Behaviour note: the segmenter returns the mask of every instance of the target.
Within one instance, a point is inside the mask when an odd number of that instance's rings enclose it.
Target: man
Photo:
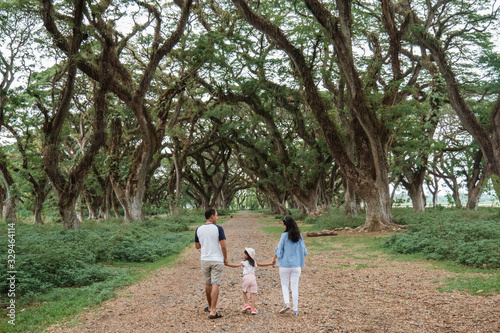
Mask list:
[[[195,234],[195,245],[196,249],[201,249],[201,267],[206,287],[206,294],[208,306],[205,310],[210,312],[209,318],[214,320],[223,316],[216,312],[216,307],[222,275],[224,267],[227,262],[226,238],[222,227],[217,225],[218,215],[216,209],[210,209],[205,212],[206,223],[197,228]]]

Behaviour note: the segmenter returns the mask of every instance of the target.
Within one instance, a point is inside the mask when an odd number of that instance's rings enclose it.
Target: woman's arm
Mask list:
[[[260,267],[271,266],[274,264],[271,263],[265,263],[267,264],[260,263],[256,263],[258,267],[259,266]]]
[[[280,240],[274,252],[275,256],[275,258],[280,258],[280,260],[283,256],[284,249],[285,243],[285,236],[284,238],[285,233],[284,232],[281,236]]]
[[[270,263],[262,264],[264,263],[257,263],[257,266],[263,266],[261,267],[268,266],[273,266],[275,265],[277,260],[277,256],[275,255],[272,262]]]
[[[302,237],[302,234],[300,240],[301,241],[304,255],[308,255],[308,251],[305,245],[305,243]]]

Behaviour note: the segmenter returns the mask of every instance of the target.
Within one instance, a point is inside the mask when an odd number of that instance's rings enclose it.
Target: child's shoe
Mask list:
[[[251,314],[254,315],[255,315],[259,312],[254,308],[251,309]]]
[[[252,308],[251,307],[249,304],[247,304],[242,308],[242,312],[244,312]]]

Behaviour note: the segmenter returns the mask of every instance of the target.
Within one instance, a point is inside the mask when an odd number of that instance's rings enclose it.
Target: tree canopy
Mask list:
[[[16,213],[31,214],[37,224],[55,210],[66,229],[78,229],[84,206],[87,218],[105,218],[123,215],[125,223],[144,220],[145,215],[159,210],[176,214],[183,206],[226,209],[240,207],[249,194],[257,204],[280,214],[287,214],[292,206],[307,214],[343,204],[346,214],[355,214],[362,206],[366,211],[364,230],[373,231],[393,227],[392,207],[395,189],[402,185],[411,199],[414,212],[426,210],[426,191],[436,195],[440,183],[450,188],[456,206],[460,206],[460,190],[467,192],[467,209],[476,209],[481,194],[493,187],[500,195],[500,54],[495,42],[499,34],[498,5],[493,1],[441,1],[403,0],[357,1],[283,0],[268,2],[238,0],[226,1],[161,0],[154,3],[118,0],[102,2],[39,0],[13,0],[0,4],[0,132],[9,139],[0,146],[1,196],[3,219],[16,220]]]

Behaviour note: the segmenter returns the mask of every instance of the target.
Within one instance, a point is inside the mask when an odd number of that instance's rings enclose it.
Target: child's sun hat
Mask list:
[[[255,260],[255,250],[252,248],[245,248],[245,250],[252,259]]]

